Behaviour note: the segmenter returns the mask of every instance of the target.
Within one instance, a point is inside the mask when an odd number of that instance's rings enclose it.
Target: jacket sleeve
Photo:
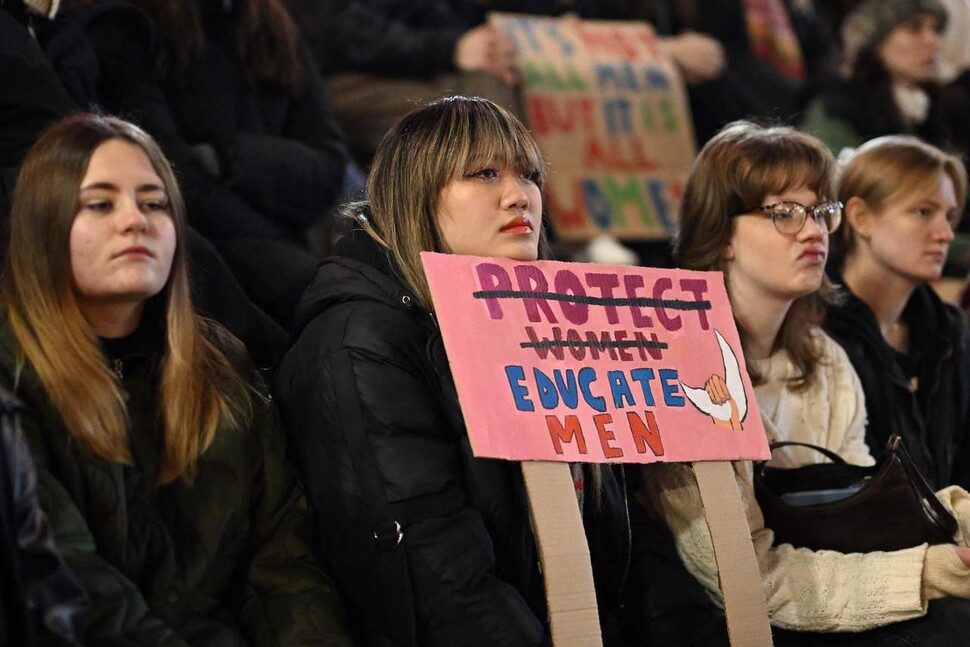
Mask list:
[[[256,463],[253,484],[252,530],[250,535],[255,552],[245,574],[246,587],[239,613],[241,623],[254,646],[271,647],[350,646],[342,605],[331,579],[312,550],[312,524],[303,490],[297,479],[295,468],[285,459],[283,436],[276,423],[275,408],[264,402],[259,404],[254,423]]]
[[[403,617],[416,625],[417,645],[521,646],[538,645],[544,640],[544,627],[516,589],[496,575],[493,545],[480,512],[468,504],[458,430],[447,426],[423,351],[397,322],[381,325],[378,312],[329,325],[317,319],[304,332],[277,375],[277,393],[299,455],[310,498],[336,574],[351,599],[358,626],[383,638],[374,644],[404,644],[388,619]],[[392,539],[380,545],[374,538],[374,511],[385,507],[401,525],[402,537],[399,545]],[[358,346],[323,343],[344,328],[355,338],[372,340]],[[366,455],[354,455],[355,448]]]
[[[345,71],[370,73],[383,76],[427,78],[437,74],[454,70],[454,50],[459,37],[472,25],[465,25],[463,16],[443,14],[445,10],[451,12],[450,3],[437,2],[437,13],[431,11],[419,21],[409,21],[400,17],[401,9],[398,2],[365,0],[290,0],[296,16],[312,22],[317,35],[312,43],[320,66],[329,72]]]
[[[104,10],[88,19],[87,30],[98,59],[100,72],[99,95],[107,110],[136,122],[157,140],[176,170],[193,226],[210,239],[248,237],[279,238],[288,236],[286,229],[252,206],[207,169],[193,152],[192,147],[182,136],[171,112],[159,80],[156,62],[155,33],[147,17],[133,7],[117,7]]]
[[[18,424],[11,421],[20,419],[10,416],[11,424],[4,423],[3,434],[5,461],[3,466],[4,478],[8,478],[15,510],[16,540],[23,582],[24,604],[32,616],[45,645],[82,645],[86,627],[89,602],[87,596],[55,547],[51,528],[39,505],[37,494],[37,477],[27,444]]]
[[[970,488],[970,329],[965,312],[957,307],[948,307],[958,324],[953,329],[957,331],[954,347],[956,366],[953,373],[956,384],[949,386],[955,390],[955,427],[953,431],[957,444],[951,482],[965,489]]]
[[[86,639],[88,644],[110,647],[140,647],[147,645],[162,647],[189,647],[170,627],[153,614],[137,586],[110,563],[99,555],[95,541],[86,521],[65,488],[47,467],[43,449],[36,443],[30,443],[38,474],[38,498],[51,526],[55,542],[67,563],[91,598],[90,620]],[[39,439],[40,435],[30,414],[25,414],[22,419],[26,438]]]

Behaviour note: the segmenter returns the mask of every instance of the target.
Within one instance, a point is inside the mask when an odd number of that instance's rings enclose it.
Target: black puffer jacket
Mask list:
[[[0,645],[16,645],[20,647],[64,647],[82,645],[90,603],[86,594],[54,547],[52,531],[38,502],[37,477],[25,438],[20,426],[20,417],[25,407],[5,389],[0,388],[0,611]]]
[[[240,2],[198,2],[206,41],[202,55],[179,74],[167,64],[169,53],[150,18],[129,1],[99,0],[76,17],[85,23],[100,66],[99,94],[105,108],[135,121],[153,135],[180,173],[180,182],[192,224],[209,239],[217,241],[242,238],[289,238],[320,219],[340,196],[348,157],[341,135],[333,119],[321,77],[303,40],[297,43],[306,74],[306,87],[299,97],[290,96],[283,88],[267,83],[248,83],[237,51],[233,17]]]
[[[900,433],[916,463],[932,486],[939,488],[952,484],[970,487],[970,448],[967,444],[970,433],[970,353],[966,320],[960,309],[942,302],[930,286],[922,286],[912,294],[902,316],[909,327],[911,344],[918,361],[915,392],[899,365],[895,352],[883,338],[872,310],[862,301],[850,293],[845,304],[829,311],[824,329],[844,347],[862,383],[868,416],[866,440],[873,454],[878,456],[892,433]]]
[[[339,242],[336,251],[344,256],[324,261],[301,306],[299,337],[277,371],[276,396],[301,463],[307,489],[336,577],[350,600],[352,622],[366,645],[443,645],[524,647],[548,642],[544,596],[519,464],[473,458],[441,339],[433,318],[395,278],[383,250],[359,230]],[[613,471],[604,471],[601,506],[597,509],[588,493],[584,513],[607,644],[616,644],[618,598],[623,585],[629,548],[622,488]]]

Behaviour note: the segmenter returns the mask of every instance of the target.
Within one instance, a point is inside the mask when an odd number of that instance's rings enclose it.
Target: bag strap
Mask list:
[[[924,503],[924,507],[928,516],[942,531],[952,537],[956,532],[958,528],[956,520],[947,508],[942,504],[913,461],[901,436],[893,432],[887,444],[887,451],[891,452],[898,457],[907,475],[910,482]]]
[[[788,446],[798,446],[812,449],[822,454],[830,459],[833,463],[846,464],[846,461],[838,454],[826,448],[807,443],[795,441],[781,441],[777,442],[769,443],[769,448],[772,452],[776,449]]]

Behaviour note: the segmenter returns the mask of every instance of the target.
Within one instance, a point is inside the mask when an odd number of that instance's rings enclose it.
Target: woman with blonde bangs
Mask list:
[[[769,442],[796,441],[831,449],[850,463],[868,466],[874,460],[865,442],[866,407],[861,385],[844,350],[818,327],[831,290],[824,272],[831,234],[839,227],[843,210],[834,193],[834,159],[823,143],[815,138],[787,127],[764,127],[741,121],[727,126],[702,149],[686,185],[675,252],[681,268],[722,271]],[[750,528],[776,645],[960,645],[962,628],[970,617],[970,548],[949,545],[919,546],[900,551],[847,554],[777,545],[754,495],[752,462],[737,462],[734,470]],[[645,467],[643,500],[671,529],[681,560],[716,603],[721,604],[718,570],[696,482],[689,466],[672,464]],[[790,467],[826,460],[820,454],[802,447],[782,447],[773,453],[773,464]],[[732,400],[719,376],[712,376],[707,388],[713,399]],[[734,420],[714,420],[730,427]]]
[[[840,279],[847,291],[847,300],[827,316],[826,330],[844,346],[861,380],[869,413],[866,438],[874,453],[884,446],[891,433],[900,433],[922,473],[936,487],[954,484],[970,488],[970,354],[966,319],[959,309],[942,301],[929,283],[939,278],[966,200],[967,176],[961,160],[911,136],[888,136],[869,141],[849,156],[840,177],[839,196],[846,206],[846,226],[838,241],[841,254]]]
[[[368,203],[350,205],[348,213],[360,226],[336,244],[334,257],[323,262],[298,311],[297,340],[277,372],[275,392],[298,454],[307,489],[336,577],[349,599],[352,630],[364,645],[445,645],[522,647],[549,643],[543,587],[521,473],[516,463],[473,458],[419,255],[422,250],[536,261],[544,244],[541,189],[545,172],[536,142],[518,120],[494,103],[480,98],[449,97],[415,109],[387,134],[378,149],[368,180]],[[592,556],[605,645],[628,645],[618,617],[629,551],[623,489],[612,471],[573,468]]]
[[[268,645],[347,644],[331,585],[302,539],[307,520],[294,474],[284,463],[282,443],[268,397],[239,342],[217,324],[197,316],[190,301],[184,247],[184,210],[172,170],[152,138],[135,126],[111,117],[79,114],[54,125],[41,136],[24,161],[12,203],[10,245],[2,292],[3,310],[0,326],[0,381],[32,408],[23,425],[39,472],[41,500],[66,559],[93,599],[89,644],[188,645]]]

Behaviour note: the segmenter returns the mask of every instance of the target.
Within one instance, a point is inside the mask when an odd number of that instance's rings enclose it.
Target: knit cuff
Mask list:
[[[922,582],[922,593],[924,601],[946,597],[957,597],[966,598],[970,597],[970,570],[959,557],[953,545],[935,545],[928,548],[924,562],[924,566]]]

